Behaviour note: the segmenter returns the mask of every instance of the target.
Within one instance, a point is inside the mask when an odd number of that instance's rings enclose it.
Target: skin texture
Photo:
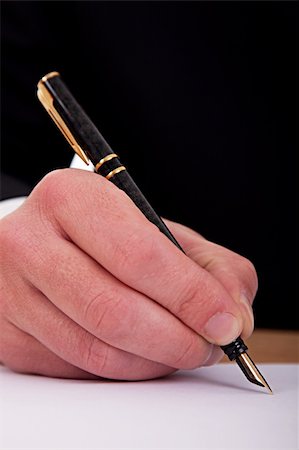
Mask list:
[[[257,277],[253,266],[247,259],[207,240],[185,226],[167,221],[167,225],[185,250],[186,255],[179,250],[153,225],[148,221],[127,196],[110,182],[96,174],[74,169],[65,169],[50,173],[39,183],[22,206],[2,220],[0,230],[1,268],[0,324],[1,330],[0,361],[14,371],[69,378],[91,378],[100,377],[128,380],[138,380],[154,378],[169,374],[178,369],[189,369],[216,363],[223,354],[218,345],[227,344],[239,335],[247,339],[253,331],[253,318],[251,304],[257,291]],[[224,323],[223,317],[230,320]]]

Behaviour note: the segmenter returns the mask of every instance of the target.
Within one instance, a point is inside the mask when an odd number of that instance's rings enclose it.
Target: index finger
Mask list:
[[[54,172],[47,176],[40,185],[44,186],[42,195],[38,197],[41,201],[40,207],[52,223],[58,224],[61,229],[74,243],[125,284],[146,295],[170,311],[187,325],[212,343],[225,346],[241,334],[243,325],[241,311],[221,284],[206,271],[200,267],[183,253],[151,223],[144,216],[125,193],[101,176],[74,169],[67,169]]]

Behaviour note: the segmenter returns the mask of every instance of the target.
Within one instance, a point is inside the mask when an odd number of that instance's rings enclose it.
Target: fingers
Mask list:
[[[205,361],[204,366],[211,366],[219,362],[223,357],[223,350],[219,347],[214,345],[210,356],[206,362]]]
[[[40,375],[63,378],[88,379],[97,379],[98,377],[80,369],[68,363],[50,351],[33,337],[14,326],[13,324],[7,322],[1,326],[2,333],[0,346],[4,348],[0,352],[4,356],[3,363],[12,370],[16,372]]]
[[[60,311],[35,289],[29,286],[23,289],[26,300],[26,307],[17,324],[27,333],[28,332],[45,347],[64,361],[66,365],[60,366],[63,371],[70,371],[67,363],[78,368],[78,376],[83,375],[82,371],[106,378],[128,380],[151,379],[172,373],[174,369],[139,357],[115,348],[101,341],[79,326]],[[12,368],[23,371],[23,366],[16,363],[16,367],[11,363]],[[46,372],[47,368],[38,368],[34,370]],[[52,357],[54,365],[58,360]],[[56,371],[59,375],[59,366]]]
[[[68,236],[74,243],[125,284],[144,294],[170,311],[187,325],[210,342],[222,345],[229,343],[239,335],[243,328],[243,323],[241,310],[221,284],[205,270],[196,264],[175,247],[155,226],[149,223],[128,197],[111,183],[97,175],[74,170],[67,170],[55,173],[45,179],[39,190],[43,190],[38,199],[38,207],[48,219],[49,224],[59,227],[61,233]],[[51,215],[47,214],[50,209]]]
[[[54,236],[52,240],[48,237],[42,242],[39,250],[41,254],[48,253],[46,262],[36,258],[36,253],[30,262],[31,272],[27,274],[28,279],[53,303],[70,318],[94,336],[115,347],[153,361],[159,362],[172,367],[189,369],[202,365],[209,357],[212,350],[211,345],[164,308],[144,295],[128,287],[114,277],[83,252],[68,241]]]
[[[251,306],[255,297],[258,285],[257,277],[255,269],[251,262],[247,259],[221,246],[207,240],[194,231],[180,224],[169,221],[165,221],[167,225],[183,247],[187,255],[210,273],[224,286],[227,291],[240,307],[244,318],[244,326],[242,334],[242,338],[247,338],[251,335],[254,325],[253,314]]]

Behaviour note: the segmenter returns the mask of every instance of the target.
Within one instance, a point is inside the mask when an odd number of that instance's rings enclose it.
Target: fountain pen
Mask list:
[[[96,172],[112,182],[129,196],[149,221],[153,223],[182,251],[181,247],[162,220],[150,205],[118,158],[96,127],[72,95],[57,71],[46,74],[38,83],[37,96],[40,101],[73,149],[86,164],[92,163]],[[247,353],[248,348],[239,336],[234,342],[221,347],[230,360],[236,362],[249,381],[265,388],[272,392],[268,384]]]

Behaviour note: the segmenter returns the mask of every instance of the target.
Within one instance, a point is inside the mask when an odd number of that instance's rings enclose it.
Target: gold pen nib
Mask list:
[[[252,360],[246,352],[241,353],[236,359],[236,361],[248,380],[253,383],[268,389],[269,393],[273,394],[272,390]]]

